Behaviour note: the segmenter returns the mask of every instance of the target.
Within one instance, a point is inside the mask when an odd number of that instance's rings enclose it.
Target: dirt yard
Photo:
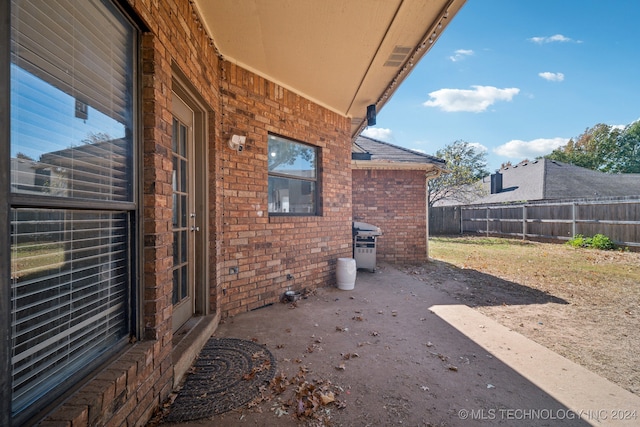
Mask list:
[[[640,335],[637,330],[640,320],[640,253],[586,249],[576,249],[560,244],[529,242],[519,240],[473,237],[431,238],[430,252],[433,262],[420,266],[405,266],[403,270],[416,276],[427,284],[447,293],[460,301],[478,310],[502,324],[636,394],[640,394]]]

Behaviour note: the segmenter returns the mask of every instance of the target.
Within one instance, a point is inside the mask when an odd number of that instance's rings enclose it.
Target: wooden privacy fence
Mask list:
[[[599,233],[607,236],[620,246],[640,247],[640,198],[618,198],[616,199],[598,199],[490,205],[477,205],[434,207],[430,208],[429,221],[430,234],[475,233],[489,235],[519,237],[523,239],[547,239],[568,240],[577,235],[592,236]]]

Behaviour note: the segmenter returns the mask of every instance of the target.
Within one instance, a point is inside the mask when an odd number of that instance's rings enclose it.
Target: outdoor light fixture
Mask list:
[[[375,104],[370,104],[372,105],[367,106],[367,113],[366,118],[367,116],[367,125],[370,126],[374,126],[376,123],[376,108]]]

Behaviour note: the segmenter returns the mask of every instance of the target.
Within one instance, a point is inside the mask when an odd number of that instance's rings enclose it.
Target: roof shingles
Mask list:
[[[445,165],[445,161],[436,157],[398,146],[385,142],[362,136],[358,136],[352,145],[352,152],[369,153],[372,161],[380,161],[399,162],[416,163],[433,164],[443,169]]]

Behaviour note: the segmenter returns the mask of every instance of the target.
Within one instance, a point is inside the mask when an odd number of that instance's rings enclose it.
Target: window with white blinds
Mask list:
[[[134,173],[135,62],[137,30],[109,0],[11,0],[11,96],[10,109],[11,131],[10,149],[11,155],[11,362],[12,414],[17,425],[71,386],[125,342],[131,331],[134,230],[136,177]]]
[[[11,213],[12,243],[11,249],[12,281],[11,297],[12,321],[11,333],[12,341],[11,357],[14,411],[34,402],[54,386],[62,382],[127,335],[127,310],[129,273],[127,236],[129,227],[126,212],[25,209],[13,209]]]
[[[98,0],[88,1],[59,0],[50,2],[21,0],[13,2],[12,15],[11,79],[12,157],[11,190],[16,193],[99,200],[132,201],[133,193],[131,186],[131,136],[133,63],[133,29],[122,17],[115,19],[117,11]]]

